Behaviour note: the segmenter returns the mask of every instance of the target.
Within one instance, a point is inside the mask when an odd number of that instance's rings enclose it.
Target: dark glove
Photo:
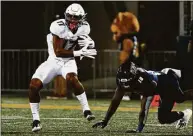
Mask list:
[[[98,127],[102,128],[106,127],[108,122],[104,120],[103,120],[101,121],[100,121],[96,123],[91,127],[94,128],[98,128]]]
[[[137,128],[136,131],[137,132],[142,132],[143,129],[145,125],[142,123],[140,123]]]
[[[143,129],[144,126],[146,126],[142,123],[138,125],[137,129],[133,130],[127,130],[126,133],[141,133]]]

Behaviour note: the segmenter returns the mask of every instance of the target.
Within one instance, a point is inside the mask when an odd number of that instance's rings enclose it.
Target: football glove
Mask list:
[[[96,49],[87,49],[88,46],[84,46],[83,48],[77,51],[74,51],[73,53],[75,57],[79,56],[81,60],[83,57],[88,57],[94,59],[96,58],[93,56],[97,55],[97,53]]]
[[[140,123],[136,129],[136,132],[142,132],[143,129],[145,125],[142,123]]]
[[[91,127],[94,128],[98,128],[98,127],[102,128],[106,127],[108,122],[104,120],[103,120],[101,121],[100,121],[96,123]]]
[[[87,35],[82,35],[78,37],[78,44],[80,47],[87,46],[90,48],[94,48],[95,46],[95,44],[93,40]]]
[[[141,122],[135,130],[127,130],[126,133],[141,133],[145,125],[142,123]]]

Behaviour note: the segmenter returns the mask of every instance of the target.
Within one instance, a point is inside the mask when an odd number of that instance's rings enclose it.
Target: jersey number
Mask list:
[[[57,22],[59,26],[65,25],[64,24],[64,22],[63,21],[59,21]]]
[[[139,77],[138,82],[141,83],[142,83],[143,79],[142,77]]]

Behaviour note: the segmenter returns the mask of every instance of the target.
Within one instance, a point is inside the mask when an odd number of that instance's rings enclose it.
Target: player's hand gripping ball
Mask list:
[[[78,40],[78,44],[80,47],[84,47],[87,46],[88,50],[90,48],[94,48],[95,47],[95,43],[94,42],[90,37],[89,35],[82,35],[78,37],[77,42]]]

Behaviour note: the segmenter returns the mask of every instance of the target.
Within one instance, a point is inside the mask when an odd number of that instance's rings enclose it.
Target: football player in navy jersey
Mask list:
[[[128,131],[126,132],[142,132],[143,128],[144,128],[152,98],[155,95],[160,95],[160,102],[158,110],[158,119],[161,124],[169,124],[178,121],[176,125],[177,129],[183,128],[187,126],[188,122],[191,117],[192,113],[192,109],[187,109],[183,111],[172,111],[175,102],[181,103],[188,99],[193,99],[192,94],[193,90],[186,91],[182,91],[179,84],[179,74],[176,70],[170,69],[165,72],[148,71],[140,67],[135,64],[135,58],[132,54],[123,64],[122,63],[118,69],[116,78],[117,86],[116,90],[104,119],[94,124],[93,128],[101,127],[102,128],[106,127],[109,121],[112,116],[116,111],[125,93],[126,92],[130,92],[139,94],[143,96],[141,100],[141,110],[139,114],[139,122],[136,130]],[[135,48],[133,48],[133,52],[135,52]]]

